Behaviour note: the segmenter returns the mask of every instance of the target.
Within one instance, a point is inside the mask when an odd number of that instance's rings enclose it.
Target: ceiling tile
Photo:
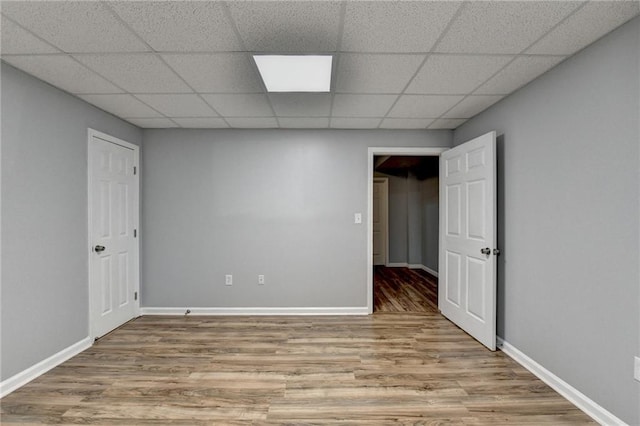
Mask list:
[[[276,119],[272,117],[260,117],[256,118],[252,117],[232,117],[226,119],[230,126],[236,128],[277,128],[278,126]]]
[[[278,119],[281,128],[311,128],[315,129],[322,128],[327,128],[329,125],[329,118],[323,117],[297,117],[293,118],[289,117],[279,117]]]
[[[435,49],[438,52],[469,53],[518,53],[529,46],[579,6],[582,2],[558,1],[479,1],[465,3],[461,12]]]
[[[430,125],[434,120],[432,119],[422,119],[400,118],[385,118],[380,125],[380,128],[391,129],[423,129]]]
[[[89,67],[130,92],[137,93],[153,93],[192,92],[190,88],[161,60],[155,54],[123,54],[113,55],[78,55],[74,57]]]
[[[474,116],[500,100],[504,96],[479,95],[477,96],[472,95],[467,97],[445,114],[444,114],[442,118],[470,118]]]
[[[415,73],[425,57],[424,55],[396,55],[374,54],[341,54],[338,61],[337,70],[336,92],[361,93],[401,93]]]
[[[43,41],[28,31],[15,24],[4,16],[2,16],[0,25],[1,29],[1,37],[0,35],[1,47],[0,52],[3,54],[26,54],[49,53],[60,53],[60,51],[54,47]]]
[[[122,93],[123,91],[100,76],[96,74],[66,55],[39,55],[35,56],[11,56],[3,57],[3,60],[16,67],[48,83],[61,89],[75,94],[90,93]]]
[[[330,123],[330,128],[349,129],[373,129],[377,128],[380,123],[381,119],[379,118],[358,118],[336,117],[332,117]]]
[[[461,96],[429,95],[402,95],[388,116],[394,118],[437,118],[465,97]]]
[[[126,120],[139,127],[144,128],[174,128],[178,126],[170,120],[166,118],[130,118]]]
[[[183,128],[227,128],[229,127],[226,123],[222,118],[209,117],[207,118],[174,118],[173,121]]]
[[[397,98],[397,95],[364,95],[342,94],[336,94],[333,102],[332,115],[343,117],[381,117],[385,116]]]
[[[132,120],[145,127],[227,127],[227,123],[215,113],[229,117],[231,127],[282,128],[453,128],[559,63],[563,59],[640,13],[639,1],[564,1],[452,2],[411,1],[401,2],[317,1],[264,2],[260,1],[201,2],[197,1],[60,1],[56,2],[2,1],[0,50],[4,61],[57,87],[77,95],[104,110]],[[267,94],[249,51],[260,52],[332,53],[338,48],[351,53],[336,53],[334,93]],[[447,32],[434,48],[435,42],[446,27]],[[148,52],[150,46],[165,53]],[[429,48],[439,52],[425,56]],[[67,57],[58,48],[74,54]]]
[[[313,2],[280,1],[275,2],[247,1],[229,2],[229,8],[246,48],[251,51],[272,52],[319,52],[332,51],[336,49],[339,30],[340,14],[340,2],[331,2],[327,1]]]
[[[210,106],[205,103],[200,97],[194,94],[140,94],[135,96],[168,117],[212,117],[217,115]]]
[[[237,116],[260,117],[272,117],[274,114],[268,102],[267,96],[263,94],[202,94],[203,98],[222,116]]]
[[[276,115],[287,117],[329,117],[331,100],[331,95],[323,93],[271,93],[269,96]]]
[[[369,52],[426,52],[430,50],[457,10],[460,6],[460,2],[390,2],[348,2],[346,6],[345,20],[341,47],[342,51]]]
[[[188,1],[117,1],[109,3],[121,18],[156,51],[172,51],[176,52],[189,51],[218,51],[241,50],[241,45],[229,21],[224,13],[222,2]]]
[[[466,119],[448,119],[445,118],[441,119],[437,119],[427,128],[432,129],[454,129],[462,124],[468,120]]]
[[[98,107],[119,117],[126,118],[161,118],[162,115],[129,94],[98,94],[94,95],[80,95],[79,97],[88,102]]]
[[[588,3],[574,14],[527,50],[527,53],[540,54],[572,54],[581,49],[640,13],[640,1],[593,1]]]
[[[475,91],[474,94],[500,94],[505,95],[512,92],[531,81],[557,64],[565,58],[558,56],[521,56],[516,59],[506,67]]]
[[[431,94],[468,94],[493,75],[511,60],[513,56],[495,56],[487,55],[483,56],[469,55],[446,55],[436,54],[430,56],[407,89],[406,93]]]
[[[220,54],[162,55],[163,59],[190,85],[197,91],[215,93],[249,93],[264,92],[259,75],[246,53],[226,53]]]
[[[100,2],[89,1],[10,1],[2,3],[2,13],[8,16],[29,30],[66,52],[88,52],[92,53],[146,51],[150,49],[143,43]]]

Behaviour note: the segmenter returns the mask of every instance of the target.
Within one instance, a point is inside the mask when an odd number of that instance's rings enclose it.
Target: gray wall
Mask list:
[[[420,180],[410,172],[407,177],[378,174],[389,179],[389,263],[404,263],[426,266],[434,271],[438,272],[438,258],[439,182],[437,177],[432,177]]]
[[[389,254],[388,258],[390,263],[408,263],[408,229],[407,225],[408,211],[407,212],[408,204],[407,191],[408,181],[406,177],[388,176],[389,180],[389,241]]]
[[[438,268],[439,226],[439,181],[438,177],[431,177],[421,181],[421,185],[422,235],[422,259],[421,264],[437,272]]]
[[[311,131],[277,130],[146,130],[144,135],[142,264],[142,307],[366,307],[366,278],[367,146],[420,146],[449,147],[452,131],[353,131],[327,130]],[[353,224],[354,212],[363,213],[363,225]],[[233,274],[234,286],[224,286],[224,274]],[[267,285],[257,286],[257,274],[265,274]]]
[[[142,134],[140,130],[78,99],[2,63],[1,68],[2,102],[1,205],[2,234],[1,309],[1,363],[0,378],[4,380],[86,337],[88,333],[87,166],[87,128],[93,128],[139,145]]]
[[[499,245],[503,252],[499,259],[498,332],[504,339],[629,424],[639,425],[639,384],[633,380],[633,358],[640,350],[639,238],[639,129],[640,101],[639,74],[640,18],[637,18],[584,50],[455,131],[454,142],[458,144],[492,130],[498,131],[499,193]]]
[[[422,199],[420,182],[413,174],[409,173],[407,180],[407,198],[408,204],[407,208],[408,216],[407,222],[408,242],[408,256],[407,263],[412,264],[421,264],[422,260],[422,208],[421,203]]]

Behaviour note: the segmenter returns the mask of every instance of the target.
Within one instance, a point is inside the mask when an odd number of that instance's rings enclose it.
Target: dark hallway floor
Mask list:
[[[374,266],[374,312],[438,312],[437,304],[438,294],[438,278],[423,270],[395,267],[391,268],[382,266]]]

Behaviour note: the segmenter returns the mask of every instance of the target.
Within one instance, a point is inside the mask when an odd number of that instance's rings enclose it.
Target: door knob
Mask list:
[[[105,250],[106,249],[105,246],[100,245],[96,245],[94,248],[94,251],[98,253],[99,253]]]
[[[490,248],[486,247],[488,248],[483,248],[480,250],[482,254],[489,255],[491,254],[491,252]]]

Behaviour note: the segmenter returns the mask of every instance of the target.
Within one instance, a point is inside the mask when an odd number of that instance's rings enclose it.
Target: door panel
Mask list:
[[[100,337],[134,317],[138,306],[134,299],[137,265],[137,245],[133,235],[135,220],[137,197],[137,178],[134,174],[135,153],[133,149],[101,138],[93,134],[90,140],[90,152],[92,164],[90,179],[91,185],[91,241],[92,246],[91,261],[91,275],[92,333],[94,337]],[[96,246],[104,246],[104,251],[96,250]]]
[[[449,177],[454,175],[460,172],[460,163],[461,157],[458,155],[446,159],[446,169],[445,167],[446,172],[446,176]]]
[[[441,159],[440,192],[441,196],[440,217],[445,218],[440,224],[440,261],[439,308],[444,315],[490,349],[495,351],[496,337],[496,260],[492,250],[496,247],[496,185],[495,132],[491,132],[443,153]]]
[[[111,257],[106,256],[101,258],[100,259],[100,271],[99,280],[102,290],[102,298],[101,311],[103,315],[110,313],[112,309],[112,305],[111,298],[112,294],[111,287],[112,283],[111,276],[112,267],[111,266]]]
[[[447,212],[446,219],[447,235],[454,236],[459,236],[460,234],[461,223],[460,208],[461,204],[460,195],[460,185],[449,185],[446,190],[446,198]]]
[[[484,203],[485,197],[485,183],[484,179],[479,181],[471,182],[467,183],[467,202],[466,204],[468,208],[467,219],[468,226],[467,227],[468,233],[467,238],[482,241],[486,241],[485,226],[485,211],[486,207]]]
[[[467,289],[467,312],[475,317],[479,321],[485,321],[485,302],[484,297],[486,284],[485,279],[485,260],[469,256],[467,259],[467,270],[468,278],[466,279]]]
[[[460,282],[461,260],[461,256],[457,253],[446,251],[446,268],[448,278],[446,281],[439,283],[439,286],[444,286],[447,301],[457,307],[460,305]]]
[[[119,211],[118,223],[119,227],[118,229],[120,237],[126,237],[129,231],[129,193],[129,188],[127,184],[119,183],[118,186],[118,191],[119,201],[118,205]]]
[[[131,292],[129,278],[129,257],[128,253],[120,253],[118,256],[118,270],[120,274],[118,279],[119,287],[119,307],[122,307],[131,301],[129,296]]]

